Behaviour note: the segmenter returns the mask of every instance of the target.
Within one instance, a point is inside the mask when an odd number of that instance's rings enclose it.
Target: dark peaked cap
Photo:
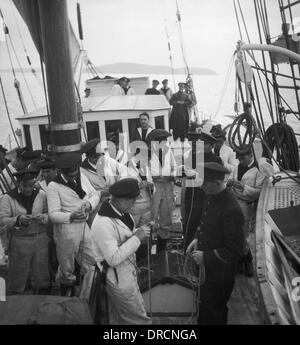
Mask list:
[[[111,186],[109,188],[109,192],[114,196],[118,198],[136,198],[138,197],[140,193],[140,189],[138,185],[138,181],[136,179],[130,178],[126,178],[118,181]]]
[[[65,169],[70,168],[75,165],[81,162],[81,154],[78,152],[66,152],[68,153],[64,153],[59,156],[56,161],[56,167],[59,169]]]
[[[27,151],[23,151],[25,152],[21,153],[21,157],[25,160],[31,160],[29,161],[34,160],[40,158],[40,157],[42,153],[42,151],[40,150],[36,150],[32,151],[31,150]]]
[[[101,140],[96,138],[91,140],[86,143],[83,144],[80,150],[80,153],[86,153],[87,156],[91,155],[95,153],[96,153],[96,147],[100,141]]]
[[[222,165],[216,162],[206,162],[208,163],[204,163],[204,180],[209,181],[224,178],[225,175],[230,173],[230,171]]]
[[[52,160],[45,160],[38,162],[38,168],[41,169],[55,169],[56,167],[56,162]]]
[[[200,140],[204,141],[205,142],[210,144],[214,144],[217,143],[217,140],[212,136],[211,135],[204,132],[201,132],[200,135]]]
[[[31,180],[37,177],[39,170],[31,168],[25,168],[13,174],[17,179],[19,181],[26,181]]]
[[[151,131],[148,136],[148,140],[153,141],[157,141],[166,140],[171,134],[165,130],[161,129],[155,129]]]

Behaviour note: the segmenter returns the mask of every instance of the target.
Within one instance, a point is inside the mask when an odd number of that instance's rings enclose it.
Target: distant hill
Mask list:
[[[156,74],[160,75],[165,74],[170,74],[171,72],[169,66],[150,65],[133,63],[125,63],[121,62],[119,63],[109,64],[105,65],[97,66],[97,69],[103,73],[129,74]],[[190,70],[193,75],[216,75],[217,73],[212,70],[200,67],[191,67]],[[179,75],[185,74],[184,69],[182,68],[175,68],[174,71],[175,74]]]
[[[169,75],[171,72],[169,66],[150,65],[134,63],[129,63],[119,62],[121,63],[108,64],[95,67],[100,71],[105,74],[109,73],[120,74],[140,74],[149,75],[153,74],[162,75]],[[199,67],[190,67],[190,70],[193,75],[218,75],[215,71],[205,68]],[[174,74],[181,75],[185,74],[184,68],[174,68]],[[11,69],[0,69],[0,72],[11,72]],[[23,71],[26,72],[31,72],[30,68],[24,68]],[[36,72],[40,72],[40,68],[35,68]],[[20,69],[16,68],[15,71],[20,72]],[[85,71],[85,69],[82,70]]]

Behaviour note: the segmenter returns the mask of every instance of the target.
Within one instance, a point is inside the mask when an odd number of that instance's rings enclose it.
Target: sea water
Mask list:
[[[198,75],[193,77],[199,117],[203,119],[211,119],[220,122],[224,125],[228,124],[233,120],[229,117],[235,114],[234,110],[235,96],[235,87],[234,74],[232,73],[224,90],[226,76],[217,74],[215,75]],[[17,77],[20,83],[27,110],[30,112],[45,106],[45,96],[42,81],[41,73],[37,71],[36,76],[31,72],[25,72],[24,75],[21,73],[17,73]],[[14,84],[14,78],[11,71],[2,71],[0,74],[2,81],[9,111],[14,129],[20,128],[17,118],[23,115],[23,111],[20,104]],[[0,144],[9,147],[9,138],[11,141],[11,147],[15,146],[2,94],[0,92]],[[184,75],[177,75],[173,77],[170,75],[149,75],[150,85],[152,79],[157,79],[161,81],[166,78],[169,79],[169,85],[173,91],[176,90],[178,81],[185,81]],[[268,108],[263,96],[261,89],[259,91],[263,115],[266,126],[272,123],[269,115]],[[285,98],[294,111],[296,103],[293,89],[285,92]],[[294,129],[296,133],[300,133],[300,122],[293,115],[289,115],[288,122]],[[81,94],[84,94],[85,82],[89,77],[87,74],[83,74],[80,88]],[[120,77],[113,74],[109,74],[112,76]],[[134,75],[126,75],[131,78]],[[159,84],[159,88],[163,85]]]

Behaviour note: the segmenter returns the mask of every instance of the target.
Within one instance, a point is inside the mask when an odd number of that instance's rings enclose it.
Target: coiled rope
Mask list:
[[[251,115],[247,113],[243,113],[235,118],[230,128],[228,136],[228,142],[231,148],[237,153],[242,154],[248,152],[252,147],[255,139],[258,133],[257,126],[255,120]],[[241,130],[242,127],[247,129],[245,133],[242,137]]]
[[[279,164],[285,169],[298,172],[299,170],[299,156],[297,139],[293,130],[290,126],[286,124],[277,123],[270,126],[266,131],[264,139],[266,145],[270,150],[273,154],[275,148],[276,150],[276,159]],[[264,147],[264,153],[266,156],[270,156],[269,152]]]

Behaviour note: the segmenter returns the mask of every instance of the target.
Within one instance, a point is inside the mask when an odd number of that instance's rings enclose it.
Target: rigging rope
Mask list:
[[[39,85],[41,85],[41,82],[36,73],[36,71],[33,67],[26,47],[24,41],[20,28],[20,27],[15,14],[15,9],[13,5],[13,1],[11,0],[10,1],[11,8],[13,15],[14,19],[19,36],[21,42],[23,47],[24,52],[26,56],[27,61],[32,72],[38,82]]]
[[[13,43],[12,39],[10,35],[9,29],[5,22],[3,14],[1,10],[0,9],[1,18],[2,16],[4,32],[8,39],[10,43],[12,50],[17,62],[18,66],[20,70],[25,83],[33,103],[33,104],[36,110],[37,109],[36,102],[35,104],[34,98],[32,94],[31,90],[26,79],[24,71],[20,62]],[[7,39],[5,39],[6,44],[8,52],[11,65],[13,68],[13,64],[10,50]],[[26,109],[23,97],[22,98],[23,105],[22,108],[26,110],[25,113],[27,113],[27,109]],[[16,74],[14,69],[14,76],[16,80]]]
[[[0,77],[0,81],[2,93],[5,106],[9,122],[11,129],[12,132],[15,140],[18,147],[20,147],[19,143],[16,136],[12,123],[8,107],[6,98],[4,90],[1,75]]]

